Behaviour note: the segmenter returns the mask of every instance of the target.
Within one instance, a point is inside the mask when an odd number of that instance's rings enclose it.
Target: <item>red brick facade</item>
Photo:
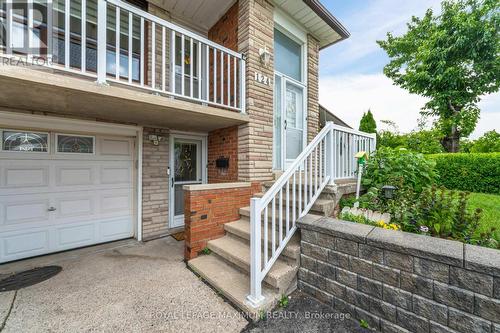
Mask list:
[[[210,132],[208,136],[208,183],[217,183],[234,182],[238,180],[238,126],[234,126],[228,128],[220,129]],[[229,168],[216,168],[216,160],[221,157],[228,158],[229,160]]]
[[[208,32],[208,39],[234,51],[238,51],[238,23],[239,7],[237,1],[219,20]],[[227,103],[229,97],[232,105],[234,102],[234,90],[236,82],[234,80],[234,63],[230,62],[230,68],[228,74],[227,63],[228,58],[225,56],[223,60],[225,64],[223,69],[224,77],[223,93],[217,88],[217,97],[219,100],[222,93],[224,96],[224,103]],[[210,52],[210,73],[213,72],[214,55]],[[220,73],[216,73],[217,87],[221,87],[220,83],[221,79]],[[217,66],[220,66],[221,55],[219,52],[216,58]],[[210,83],[210,97],[213,93],[213,81],[211,78]],[[229,94],[228,91],[228,82],[230,81]]]
[[[261,190],[259,183],[235,183],[235,187],[228,187],[214,188],[198,190],[184,190],[185,234],[185,259],[189,260],[196,257],[200,251],[206,247],[209,240],[215,239],[224,236],[224,223],[235,221],[240,218],[239,212],[239,208],[248,206],[250,202],[250,198]],[[202,184],[200,187],[204,188]]]
[[[237,1],[219,20],[208,32],[208,37],[209,39],[234,51],[238,51],[238,24],[239,6]]]

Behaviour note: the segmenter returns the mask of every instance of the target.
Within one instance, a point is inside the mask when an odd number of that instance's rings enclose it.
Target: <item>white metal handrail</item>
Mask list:
[[[356,176],[357,164],[355,154],[360,151],[364,151],[369,154],[375,150],[376,146],[376,134],[363,132],[337,125],[333,125],[334,132],[333,139],[333,146],[334,148],[333,153],[335,157],[334,179],[342,179],[353,178]]]
[[[120,0],[60,0],[56,9],[54,0],[47,0],[44,4],[46,13],[57,13],[40,20],[40,15],[34,15],[34,0],[27,0],[27,12],[24,17],[13,9],[13,0],[6,0],[6,11],[0,13],[1,25],[5,27],[6,35],[0,48],[4,55],[8,57],[24,55],[29,59],[37,58],[36,64],[96,78],[99,83],[104,84],[111,82],[137,87],[156,93],[242,112],[245,112],[245,83],[246,61],[241,54],[177,25],[167,21]],[[57,24],[58,17],[64,17],[64,24]],[[13,31],[24,31],[22,36]],[[88,30],[88,24],[96,27]]]
[[[257,307],[263,302],[262,289],[262,282],[269,271],[295,233],[297,220],[307,214],[327,184],[333,184],[345,170],[350,173],[351,169],[346,168],[347,164],[351,162],[351,158],[347,159],[347,150],[353,157],[358,151],[363,150],[370,152],[375,149],[375,136],[370,134],[335,125],[328,121],[326,125],[263,196],[262,198],[251,198],[250,215],[251,230],[250,247],[251,266],[250,273],[250,294],[247,298],[252,306]],[[344,147],[341,139],[347,140],[348,146]],[[345,157],[338,155],[342,152]],[[339,165],[343,168],[339,171]]]

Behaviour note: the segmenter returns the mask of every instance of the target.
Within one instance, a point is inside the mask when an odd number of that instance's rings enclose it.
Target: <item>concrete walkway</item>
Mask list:
[[[145,243],[139,243],[131,240],[119,242],[37,258],[0,266],[0,276],[24,269],[51,264],[63,266],[63,271],[54,277],[36,285],[13,292],[0,292],[0,328],[4,325],[2,332],[132,332],[240,332],[248,323],[239,313],[192,273],[183,262],[183,243],[170,237]]]

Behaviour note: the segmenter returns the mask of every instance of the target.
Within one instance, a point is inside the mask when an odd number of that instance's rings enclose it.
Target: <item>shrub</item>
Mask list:
[[[405,149],[393,149],[385,147],[381,147],[369,158],[366,167],[363,177],[362,184],[367,187],[375,187],[380,189],[385,185],[390,185],[397,186],[399,190],[411,188],[416,193],[422,192],[423,188],[431,185],[435,181],[436,175],[434,171],[434,161],[425,158],[422,154],[409,151]]]
[[[481,137],[475,141],[470,149],[470,153],[479,153],[496,152],[500,152],[500,133],[498,133],[494,130],[487,132]]]
[[[436,165],[435,169],[439,175],[438,184],[450,189],[460,190],[464,191],[500,194],[500,153],[460,153],[456,154],[442,154],[428,155],[429,159],[435,161]]]

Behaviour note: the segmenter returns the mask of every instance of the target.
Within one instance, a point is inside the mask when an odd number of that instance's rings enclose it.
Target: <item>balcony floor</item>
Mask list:
[[[189,131],[208,131],[246,123],[250,120],[247,115],[237,112],[152,94],[143,90],[120,85],[97,85],[93,78],[74,75],[49,69],[35,69],[22,66],[0,65],[0,103],[1,107],[75,116],[130,123],[146,126],[157,126]]]

